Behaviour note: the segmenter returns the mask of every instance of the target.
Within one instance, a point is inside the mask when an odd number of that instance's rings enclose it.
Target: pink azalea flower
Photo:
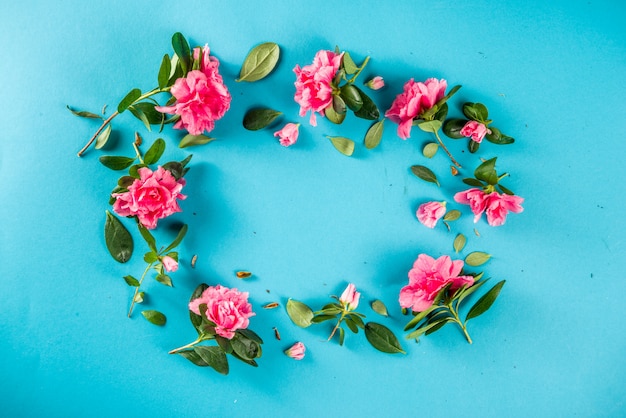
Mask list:
[[[487,196],[487,202],[485,211],[487,219],[489,225],[494,226],[499,226],[504,224],[509,211],[515,213],[519,213],[523,211],[521,204],[524,200],[523,198],[515,195],[499,194],[496,191]]]
[[[483,212],[485,211],[487,202],[486,196],[483,190],[477,188],[473,188],[462,192],[459,192],[454,195],[454,200],[459,203],[464,204],[468,204],[475,216],[474,219],[474,223],[478,222]]]
[[[173,258],[169,256],[163,256],[161,259],[164,269],[168,272],[173,272],[177,271],[178,267],[178,262]]]
[[[385,114],[386,117],[399,124],[398,129],[398,136],[403,139],[409,138],[413,120],[420,117],[426,111],[432,108],[436,102],[443,98],[447,87],[447,83],[445,79],[438,80],[434,78],[429,78],[424,83],[420,82],[415,82],[411,79],[405,83],[403,93],[397,95],[390,108]]]
[[[207,308],[205,317],[216,325],[215,330],[217,334],[225,338],[230,339],[234,337],[236,330],[248,328],[249,322],[249,318],[255,315],[252,311],[251,305],[248,301],[248,292],[240,292],[235,288],[231,289],[218,285],[214,287],[207,287],[199,298],[195,299],[189,303],[189,309],[196,314],[201,315],[199,308],[200,304],[206,304]]]
[[[215,57],[209,56],[210,52],[209,47],[205,46],[202,50],[202,57],[200,57],[200,48],[194,48],[194,60],[201,60],[199,70],[189,71],[186,77],[177,79],[169,92],[178,100],[171,106],[156,106],[155,109],[163,113],[180,115],[180,120],[174,125],[174,129],[186,129],[191,135],[199,135],[205,132],[210,132],[214,127],[215,121],[223,117],[230,106],[231,96],[218,70],[219,62]]]
[[[410,308],[416,312],[421,312],[429,308],[433,303],[436,296],[444,287],[450,283],[450,292],[454,292],[465,285],[472,285],[474,282],[474,277],[470,276],[459,276],[464,264],[461,260],[452,261],[449,256],[442,256],[436,259],[424,254],[420,254],[408,274],[409,278],[409,284],[401,289],[399,300],[400,306],[404,308]]]
[[[331,51],[321,50],[316,53],[313,63],[300,68],[297,64],[294,69],[296,76],[296,83],[295,81],[296,92],[294,98],[296,102],[300,105],[300,116],[305,116],[308,111],[311,110],[310,123],[312,126],[316,126],[316,112],[323,116],[326,109],[332,105],[332,82],[340,66],[343,54],[336,54]]]
[[[306,348],[302,342],[297,342],[292,346],[288,349],[284,351],[285,354],[291,358],[295,359],[296,360],[300,360],[304,358],[305,354]]]
[[[186,181],[182,178],[177,181],[170,172],[159,166],[155,172],[146,167],[141,168],[137,171],[141,179],[136,179],[128,188],[128,192],[111,194],[116,200],[113,205],[113,209],[119,216],[136,216],[141,224],[149,229],[155,229],[158,220],[166,217],[176,212],[181,212],[177,199],[183,200],[187,197],[180,193]]]
[[[416,215],[418,219],[421,223],[429,228],[433,228],[436,226],[437,222],[446,212],[446,207],[445,202],[440,202],[432,201],[421,204],[418,208]]]
[[[291,123],[287,123],[282,129],[274,133],[274,137],[279,137],[280,144],[286,147],[290,146],[296,143],[299,135],[299,128],[300,124]]]
[[[367,82],[364,84],[368,87],[373,90],[378,90],[385,86],[385,84],[384,79],[380,76],[375,76]]]
[[[339,298],[339,302],[349,311],[351,311],[357,308],[359,303],[360,293],[356,291],[356,288],[354,284],[350,283]]]
[[[472,140],[480,144],[486,135],[491,133],[491,130],[487,128],[484,124],[476,121],[470,120],[463,127],[460,132],[461,135],[467,137],[471,137]]]

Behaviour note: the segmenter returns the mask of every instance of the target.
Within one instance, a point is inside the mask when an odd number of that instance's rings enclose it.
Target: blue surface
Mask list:
[[[353,416],[621,416],[625,414],[624,246],[626,193],[623,170],[626,147],[621,129],[626,116],[626,4],[614,1],[474,1],[397,1],[389,8],[378,2],[343,3],[295,2],[189,2],[184,6],[150,1],[65,2],[22,1],[3,4],[0,23],[3,110],[0,114],[0,178],[2,182],[0,292],[0,415],[5,416],[320,416],[334,414]],[[150,282],[151,305],[169,316],[166,327],[155,327],[136,314],[131,321],[125,315],[130,293],[121,276],[143,271],[141,256],[122,266],[107,255],[102,233],[107,197],[118,176],[98,164],[99,151],[91,150],[81,160],[75,155],[98,125],[72,116],[64,105],[97,111],[107,102],[111,110],[130,88],[152,89],[162,54],[170,52],[170,36],[180,30],[195,44],[208,43],[222,63],[222,73],[234,99],[230,110],[211,134],[220,140],[195,149],[182,212],[170,220],[189,222],[190,231],[181,248],[181,269],[173,275],[174,290]],[[507,148],[486,144],[476,156],[467,154],[464,141],[446,141],[470,170],[483,158],[497,156],[500,169],[514,174],[504,184],[526,198],[523,214],[510,216],[505,226],[493,229],[481,220],[476,238],[468,211],[452,230],[423,228],[413,216],[419,202],[446,199],[464,186],[447,175],[450,166],[442,152],[429,162],[420,153],[429,136],[415,129],[409,141],[401,141],[388,121],[381,147],[368,153],[359,143],[370,123],[350,117],[341,127],[323,121],[311,129],[293,101],[293,65],[309,63],[318,49],[332,49],[337,44],[357,58],[373,57],[364,76],[384,75],[388,87],[372,96],[386,108],[408,78],[438,77],[464,86],[451,102],[456,109],[466,100],[486,103],[498,126],[518,140]],[[402,335],[403,318],[395,300],[418,253],[451,254],[456,230],[469,236],[468,249],[493,253],[486,274],[508,283],[490,312],[468,324],[475,343],[469,346],[453,326],[425,338],[418,345],[402,340],[408,355],[397,357],[376,352],[361,336],[348,335],[345,346],[324,342],[327,328],[298,329],[282,310],[263,310],[260,305],[293,297],[316,307],[353,281],[363,293],[362,311]],[[256,313],[250,324],[266,341],[258,369],[231,360],[231,375],[223,376],[166,353],[196,337],[184,307],[193,288],[202,281],[248,290]],[[285,111],[285,121],[303,122],[299,143],[288,149],[279,146],[270,131],[246,132],[240,123],[247,108],[263,104]],[[234,83],[245,54],[259,41],[279,42],[283,52],[276,73],[256,84]],[[132,132],[138,129],[149,142],[157,137],[128,114],[116,119],[117,141],[106,153],[131,154]],[[323,135],[345,135],[357,140],[358,148],[351,160],[337,153]],[[414,164],[428,164],[445,181],[441,190],[412,176],[407,168]],[[281,351],[299,339],[308,346],[307,357],[299,363],[284,356]],[[168,159],[182,159],[188,152],[175,146],[182,133],[167,130]],[[390,307],[391,319],[383,320],[366,305],[378,297]],[[252,270],[256,278],[243,282],[233,276],[240,269]],[[280,329],[282,341],[274,340],[272,326]],[[171,236],[165,227],[158,234],[163,241]],[[199,255],[195,270],[189,266],[193,254]]]

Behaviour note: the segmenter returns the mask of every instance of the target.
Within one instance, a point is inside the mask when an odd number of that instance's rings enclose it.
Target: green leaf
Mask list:
[[[135,158],[126,157],[120,156],[102,156],[98,159],[104,166],[113,170],[122,170],[127,168],[131,166],[134,162]]]
[[[191,65],[191,53],[189,45],[186,39],[180,32],[176,32],[172,38],[172,44],[174,51],[178,57],[181,68],[183,73],[181,76],[186,75]]]
[[[466,184],[474,187],[478,187],[480,188],[484,187],[484,184],[480,181],[476,179],[472,178],[465,178],[461,181]]]
[[[340,124],[345,120],[346,114],[345,112],[340,114],[336,112],[333,106],[329,106],[324,112],[326,117],[327,117],[330,122],[336,124]],[[339,100],[341,100],[340,97]]]
[[[473,285],[468,287],[464,287],[455,293],[454,298],[457,304],[458,308],[464,300],[476,291],[490,279],[482,280],[476,279]]]
[[[110,124],[108,124],[100,133],[96,138],[95,149],[100,149],[105,146],[108,141],[109,140],[112,129]]]
[[[360,110],[363,105],[363,101],[359,92],[357,88],[351,84],[346,84],[340,88],[340,96],[351,111],[356,112]]]
[[[181,243],[185,236],[188,230],[188,226],[187,224],[183,224],[176,237],[174,240],[163,252],[166,253],[176,247]]]
[[[487,109],[483,104],[479,103],[472,103],[468,102],[463,105],[463,114],[469,119],[483,123],[488,120],[488,113]]]
[[[194,135],[188,134],[184,137],[183,137],[179,144],[179,148],[184,148],[186,147],[206,144],[216,139],[214,138],[208,137],[204,135]]]
[[[131,258],[134,246],[132,236],[119,220],[119,219],[106,210],[105,233],[105,240],[107,248],[114,259],[121,263],[125,263]]]
[[[466,238],[462,233],[459,233],[454,240],[453,245],[453,247],[456,253],[458,253],[463,250],[466,244],[467,239]]]
[[[468,143],[468,149],[470,153],[476,153],[478,150],[480,146],[480,143],[470,139],[470,141]]]
[[[136,179],[130,176],[123,176],[118,179],[118,185],[120,188],[127,189],[128,187],[134,183],[135,180]]]
[[[415,165],[411,167],[412,173],[419,178],[425,181],[429,182],[434,183],[438,186],[440,185],[435,174],[431,170],[424,166],[420,165]]]
[[[406,331],[412,328],[417,325],[432,312],[436,309],[440,308],[434,304],[425,310],[418,313],[405,325],[404,330]]]
[[[135,302],[140,304],[143,303],[145,296],[145,292],[141,291],[135,295],[133,299]]]
[[[190,310],[189,312],[191,324],[196,328],[198,334],[201,334],[202,316],[196,314]],[[190,303],[200,297],[205,290],[209,287],[207,284],[201,283],[203,284],[198,285],[192,294],[189,301]]]
[[[117,109],[118,113],[122,113],[131,105],[141,97],[141,90],[136,88],[130,91],[122,100],[118,105]]]
[[[302,328],[306,328],[312,324],[312,320],[314,316],[313,312],[310,307],[299,301],[290,298],[287,302],[286,307],[288,315],[293,322],[298,326]]]
[[[159,89],[163,89],[168,86],[168,82],[170,77],[171,71],[171,60],[168,54],[164,54],[161,65],[159,70],[158,77],[158,83]]]
[[[501,133],[499,129],[495,127],[490,127],[491,133],[486,134],[486,139],[491,142],[495,144],[502,145],[510,144],[515,142],[514,138],[513,138]]]
[[[491,255],[487,253],[483,252],[476,251],[469,254],[468,255],[465,259],[465,263],[469,265],[474,267],[482,265],[486,263],[491,257]]]
[[[166,321],[166,319],[165,315],[158,311],[154,310],[145,310],[140,313],[144,316],[145,320],[146,319],[150,322],[155,325],[161,326],[165,325]]]
[[[417,125],[420,129],[426,132],[436,133],[442,126],[442,125],[441,121],[437,120],[431,120],[427,121],[419,122]]]
[[[432,158],[437,152],[440,146],[436,143],[432,142],[431,143],[427,143],[423,149],[422,154],[427,158]]]
[[[240,72],[239,79],[236,79],[237,82],[245,81],[252,82],[259,80],[265,77],[273,70],[277,63],[280,55],[280,48],[276,43],[270,42],[266,42],[255,47],[250,51],[245,59]]]
[[[443,124],[447,116],[448,112],[448,107],[447,103],[443,103],[435,114],[433,119],[437,120]]]
[[[378,300],[374,300],[371,304],[371,309],[372,307],[373,311],[381,315],[386,317],[389,316],[388,311],[385,305],[382,301],[377,299]]]
[[[473,318],[477,317],[487,311],[492,305],[495,301],[499,294],[502,288],[505,283],[505,280],[502,280],[495,285],[475,303],[469,311],[466,317],[465,322],[466,322]]]
[[[139,287],[140,285],[139,281],[131,275],[126,275],[128,276],[124,276],[124,279],[127,284],[128,285],[132,287]]]
[[[230,342],[234,352],[240,357],[245,360],[252,360],[259,357],[260,348],[258,344],[251,340],[244,338],[238,338],[234,337]]]
[[[173,287],[172,281],[171,279],[168,275],[164,274],[160,274],[155,277],[156,281],[164,285],[169,287]]]
[[[144,163],[148,165],[157,163],[161,157],[165,149],[166,145],[165,141],[161,138],[157,138],[151,146],[146,153],[144,157]]]
[[[476,179],[485,181],[489,184],[494,185],[498,183],[498,177],[495,169],[495,165],[497,157],[488,160],[479,165],[474,172]]]
[[[461,212],[458,210],[450,210],[444,215],[443,220],[446,221],[454,221],[459,219],[461,215]]]
[[[103,117],[97,114],[91,112],[85,111],[77,111],[73,109],[68,105],[66,105],[67,108],[70,112],[76,116],[85,118],[100,119],[104,119]]]
[[[365,326],[365,334],[367,339],[373,347],[382,352],[395,354],[398,353],[406,354],[402,348],[398,340],[391,330],[383,325],[369,321]]]
[[[237,333],[242,335],[246,338],[253,341],[257,342],[259,344],[263,344],[263,341],[260,336],[250,329],[246,328],[247,329],[243,329],[237,330]]]
[[[245,115],[243,121],[243,125],[245,129],[255,131],[266,127],[270,125],[279,116],[283,113],[269,108],[256,108],[254,109],[250,109]]]
[[[332,143],[335,148],[341,153],[347,156],[351,156],[353,154],[355,145],[353,141],[347,138],[338,136],[334,137],[326,136]]]
[[[171,161],[171,162],[166,163],[162,166],[165,170],[169,171],[176,180],[179,180],[183,175],[183,169],[184,169],[181,163],[175,161]]]
[[[331,320],[336,319],[336,315],[328,314],[318,314],[313,317],[311,321],[313,323],[320,323]]]
[[[143,258],[146,263],[150,264],[154,263],[158,261],[158,256],[156,252],[150,251],[145,253]]]
[[[357,72],[358,71],[358,67],[357,66],[354,62],[349,53],[346,50],[343,55],[343,67],[346,73],[346,74],[351,75]]]
[[[362,106],[358,111],[354,113],[357,117],[368,120],[377,120],[380,116],[380,112],[378,108],[371,98],[364,92],[360,89],[355,86],[354,87],[358,92],[361,97],[362,101]]]
[[[194,346],[193,349],[205,363],[221,374],[227,375],[229,371],[228,361],[224,352],[220,347],[216,346]]]
[[[346,113],[346,104],[342,97],[338,95],[334,95],[332,99],[332,107],[335,112],[339,115],[342,115]]]
[[[197,366],[204,367],[210,366],[192,349],[189,350],[185,350],[176,352],[176,354],[180,355],[188,360]]]
[[[407,335],[405,339],[419,339],[420,336],[426,333],[430,330],[434,328],[440,329],[442,321],[444,325],[453,319],[446,317],[434,322],[430,322],[424,325],[412,332]]]
[[[132,105],[128,107],[128,109],[134,116],[142,122],[148,131],[151,131],[151,128],[150,123],[146,114],[141,110],[137,108],[133,105]]]
[[[497,185],[497,186],[502,192],[503,193],[509,195],[514,195],[514,192],[513,192],[509,189],[505,187],[500,184]]]
[[[345,338],[345,333],[344,329],[340,327],[339,330],[339,345],[342,346],[343,346]]]
[[[358,328],[356,324],[353,319],[349,317],[345,317],[344,322],[353,333],[358,333]]]
[[[140,223],[138,223],[138,229],[141,235],[152,251],[153,253],[157,253],[158,252],[156,246],[156,241],[154,237],[146,227]]]
[[[376,148],[379,144],[382,138],[384,127],[384,123],[385,119],[383,119],[374,123],[368,130],[365,137],[364,142],[366,149],[372,149]]]
[[[468,121],[465,119],[460,119],[452,118],[454,119],[449,119],[444,122],[442,129],[445,135],[451,138],[455,139],[459,139],[464,137],[460,132],[465,125]]]

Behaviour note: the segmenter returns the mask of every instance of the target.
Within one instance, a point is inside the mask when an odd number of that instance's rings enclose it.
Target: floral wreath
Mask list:
[[[366,149],[376,148],[381,143],[385,119],[397,124],[397,135],[404,140],[409,139],[413,127],[434,135],[435,142],[428,142],[421,152],[429,160],[441,147],[451,161],[450,170],[453,177],[458,175],[461,166],[447,148],[439,133],[453,139],[468,138],[468,150],[474,154],[485,141],[498,145],[512,144],[515,140],[494,127],[485,104],[468,102],[461,105],[464,119],[447,118],[449,101],[462,86],[448,87],[447,80],[431,78],[419,83],[410,78],[382,116],[375,102],[365,90],[374,92],[386,86],[383,77],[375,76],[357,87],[356,81],[368,64],[369,56],[358,66],[348,51],[317,51],[311,64],[295,67],[295,101],[300,107],[299,116],[309,116],[309,124],[315,128],[319,116],[340,125],[351,111],[355,117],[373,121],[362,140]],[[131,218],[147,248],[143,258],[147,266],[139,278],[129,275],[123,277],[126,284],[134,289],[127,315],[131,317],[136,306],[146,298],[145,280],[151,272],[156,282],[172,287],[171,273],[177,272],[179,264],[178,248],[189,228],[183,223],[172,243],[159,246],[151,231],[156,229],[160,220],[181,212],[179,201],[185,199],[184,188],[192,154],[181,161],[159,162],[166,147],[166,141],[159,137],[143,152],[142,136],[136,132],[133,144],[135,156],[100,156],[100,163],[111,170],[123,171],[109,197],[113,213],[106,211],[104,231],[106,247],[116,262],[125,263],[133,256],[134,238],[120,218]],[[113,113],[106,117],[106,105],[100,114],[68,108],[75,116],[103,121],[78,156],[83,155],[93,143],[96,149],[103,148],[111,136],[113,119],[127,111],[141,121],[150,132],[157,125],[160,133],[168,125],[188,133],[177,144],[181,148],[206,144],[214,139],[207,135],[230,108],[232,97],[219,71],[219,60],[211,54],[208,45],[192,48],[180,32],[172,36],[173,55],[164,55],[158,73],[158,87],[146,92],[134,88],[122,99]],[[408,283],[399,290],[398,302],[408,319],[405,329],[407,339],[416,341],[450,323],[456,324],[468,342],[473,343],[467,328],[467,322],[486,312],[496,300],[505,282],[501,280],[480,296],[471,296],[488,282],[483,272],[466,272],[466,266],[478,267],[489,261],[491,254],[475,250],[459,261],[445,255],[436,258],[420,253],[408,273]],[[193,292],[186,307],[198,336],[195,340],[171,351],[199,366],[208,366],[225,375],[229,370],[227,355],[254,366],[262,355],[262,338],[248,327],[254,314],[246,292],[216,284],[200,283]],[[294,324],[303,328],[330,321],[328,341],[335,339],[343,346],[347,329],[356,335],[362,329],[368,342],[379,351],[392,354],[406,353],[394,332],[383,324],[366,320],[358,310],[361,294],[351,282],[340,296],[331,296],[331,301],[316,310],[296,299],[287,300],[285,311]],[[484,214],[490,226],[503,226],[509,212],[521,213],[523,199],[501,184],[508,174],[497,174],[495,157],[478,163],[472,178],[463,178],[462,182],[471,188],[454,193],[453,202],[469,206],[476,224]],[[253,47],[243,62],[237,82],[256,82],[271,74],[278,61],[281,50],[276,43],[266,42]],[[416,219],[426,227],[435,229],[440,220],[450,232],[450,223],[463,216],[460,209],[448,210],[447,202],[427,201],[417,207]],[[243,120],[243,128],[255,131],[276,126],[283,112],[261,107],[247,110]],[[289,147],[297,143],[301,123],[287,122],[273,134],[282,146]],[[354,140],[341,136],[327,136],[330,142],[342,155],[351,156],[355,147]],[[439,178],[425,165],[413,165],[410,170],[417,178],[440,186]],[[167,317],[157,310],[142,310],[141,314],[152,324],[164,326]],[[298,361],[305,356],[306,346],[296,341],[283,351]],[[383,319],[389,315],[385,303],[375,298],[370,307]],[[452,243],[455,253],[462,251],[469,239],[459,232]],[[236,276],[242,280],[252,276],[251,272],[239,271]],[[277,309],[279,302],[264,304],[263,309]],[[470,299],[474,303],[468,309],[464,306]],[[280,339],[279,331],[274,327],[275,338]],[[194,267],[197,258],[193,256],[190,263]]]

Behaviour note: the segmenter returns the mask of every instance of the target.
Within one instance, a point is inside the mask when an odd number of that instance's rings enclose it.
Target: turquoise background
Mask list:
[[[1,61],[0,170],[3,192],[0,220],[0,414],[5,417],[132,416],[383,416],[400,415],[496,417],[509,416],[626,416],[624,304],[624,247],[626,192],[623,168],[626,149],[622,127],[626,116],[626,3],[614,1],[519,1],[273,2],[36,1],[4,2],[0,14]],[[99,124],[70,115],[65,105],[97,112],[108,103],[108,115],[130,88],[153,89],[163,53],[171,53],[171,35],[181,30],[194,45],[209,43],[233,97],[232,107],[211,134],[220,140],[196,149],[177,149],[181,131],[147,132],[141,123],[126,113],[115,120],[113,141],[103,154],[132,155],[132,133],[139,130],[147,144],[162,135],[169,144],[163,162],[194,153],[181,212],[162,223],[156,235],[160,243],[171,239],[176,222],[188,222],[191,230],[180,248],[182,262],[171,290],[149,280],[147,308],[159,309],[169,317],[165,328],[153,327],[136,312],[130,320],[125,316],[131,294],[121,277],[142,274],[144,246],[135,230],[136,254],[128,264],[117,264],[107,253],[102,233],[108,196],[119,175],[97,163],[103,152],[91,149],[81,160],[76,154]],[[463,101],[486,103],[495,124],[518,141],[504,148],[486,143],[475,156],[466,152],[466,141],[445,140],[469,175],[482,158],[498,157],[498,169],[512,174],[503,184],[525,198],[523,214],[511,215],[503,227],[489,228],[484,219],[474,226],[467,207],[456,205],[450,196],[466,187],[449,173],[449,163],[443,152],[426,161],[420,150],[432,137],[414,128],[410,140],[400,141],[388,120],[381,147],[369,152],[361,144],[369,122],[350,117],[340,127],[320,118],[317,128],[310,127],[293,100],[293,66],[309,64],[318,50],[336,47],[350,51],[358,62],[368,55],[372,58],[360,81],[381,74],[388,85],[371,96],[385,110],[408,79],[444,78],[463,87],[451,102],[451,116],[458,116]],[[468,324],[475,344],[468,345],[459,331],[451,325],[415,344],[403,338],[404,318],[397,304],[397,296],[418,253],[461,258],[473,250],[494,254],[484,269],[494,280],[508,280],[493,309]],[[197,366],[166,352],[196,338],[185,307],[192,290],[202,281],[247,290],[256,313],[249,326],[265,339],[264,353],[256,369],[231,359],[228,377]],[[282,308],[290,296],[318,308],[352,281],[363,294],[360,309],[371,320],[385,324],[401,337],[407,356],[377,353],[361,335],[347,335],[345,347],[324,341],[331,325],[300,329],[292,324]],[[292,148],[281,148],[269,130],[248,133],[240,124],[247,108],[264,104],[284,112],[283,121],[302,122],[300,141]],[[276,41],[283,51],[276,72],[256,84],[234,82],[248,50],[261,41]],[[413,214],[421,202],[444,199],[465,214],[448,232],[442,224],[432,231],[420,225]],[[358,141],[352,159],[335,151],[324,135],[343,135]],[[413,177],[408,168],[416,163],[430,166],[442,180],[441,189]],[[298,363],[281,352],[297,340],[308,347],[306,358]],[[373,299],[383,299],[391,315],[383,319],[368,307]],[[468,246],[455,256],[451,242],[458,231],[468,236]],[[255,278],[241,282],[233,272],[246,269]],[[282,309],[264,310],[262,304],[279,301]],[[272,328],[277,326],[283,339],[276,341]],[[194,253],[199,257],[194,270],[189,264]]]

